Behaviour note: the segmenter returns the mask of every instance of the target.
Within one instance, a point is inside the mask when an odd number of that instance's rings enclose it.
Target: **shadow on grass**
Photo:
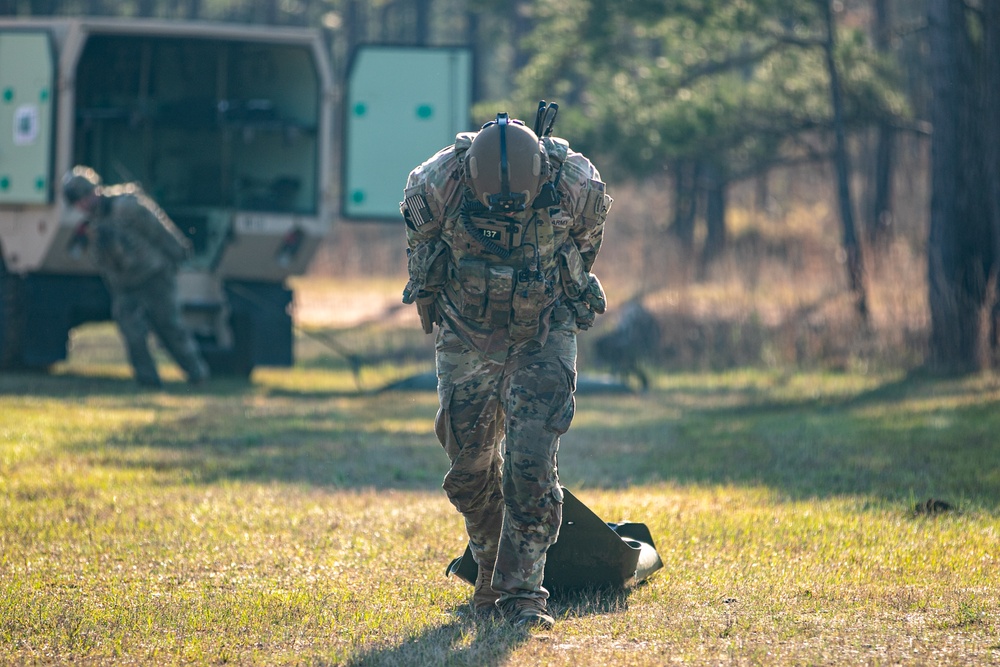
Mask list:
[[[995,433],[1000,432],[1000,412],[997,399],[978,395],[968,384],[919,375],[885,383],[867,391],[781,399],[769,390],[738,388],[731,391],[708,387],[683,388],[660,392],[650,399],[624,401],[602,399],[600,407],[584,401],[578,414],[597,409],[607,419],[578,420],[564,439],[559,471],[566,485],[613,488],[664,481],[681,485],[730,485],[766,488],[788,500],[860,496],[913,509],[913,502],[943,497],[964,508],[1000,509],[1000,471],[984,462],[996,459]],[[660,407],[651,409],[651,399]]]
[[[958,380],[917,375],[887,382],[865,391],[789,392],[780,377],[768,386],[724,385],[694,382],[644,394],[581,395],[576,419],[559,452],[561,480],[571,488],[620,488],[636,484],[727,485],[767,488],[787,500],[856,496],[905,505],[935,497],[965,508],[1000,509],[1000,468],[983,463],[995,460],[1000,417],[994,392],[979,397],[974,386]],[[336,488],[439,490],[448,462],[431,430],[437,400],[432,391],[369,393],[303,390],[219,380],[202,389],[171,381],[163,391],[143,394],[137,404],[154,409],[156,419],[116,431],[100,442],[82,442],[75,446],[104,466],[155,470],[169,479],[209,485],[225,479],[302,484]],[[65,373],[53,376],[24,374],[0,375],[0,395],[33,395],[71,401],[87,395],[124,399],[137,393],[131,379]]]
[[[618,613],[628,609],[628,600],[635,588],[641,588],[647,584],[648,580],[642,582],[633,588],[586,588],[563,591],[557,590],[552,593],[549,602],[550,607],[557,620],[561,618],[591,616]]]
[[[138,389],[134,381],[115,377],[88,375],[69,373],[55,375],[40,371],[3,371],[0,375],[0,396],[35,396],[44,398],[67,399],[77,399],[84,395],[97,394],[119,396],[136,393]]]
[[[89,400],[96,411],[140,410],[152,417],[102,430],[83,430],[79,440],[65,445],[97,465],[120,469],[152,471],[162,483],[214,484],[226,480],[304,484],[331,488],[439,490],[448,460],[429,428],[434,409],[407,406],[408,400],[377,401],[356,392],[276,390],[240,380],[214,379],[203,387],[192,387],[180,381],[167,382],[162,389],[143,390],[129,378],[63,373],[53,375],[16,373],[0,375],[0,396],[34,397],[86,406]],[[402,422],[421,419],[429,425],[418,430]]]
[[[532,637],[529,633],[514,630],[499,619],[477,617],[457,607],[451,614],[457,619],[441,626],[433,627],[394,646],[385,648],[375,648],[356,657],[345,664],[351,667],[372,667],[380,665],[445,665],[480,667],[495,667],[506,664],[514,651]]]
[[[4,371],[0,376],[0,395],[27,396],[71,400],[78,400],[84,397],[97,395],[113,397],[143,395],[152,397],[159,394],[176,395],[192,394],[241,395],[253,390],[250,380],[234,377],[213,378],[207,386],[194,387],[179,379],[165,379],[161,388],[149,388],[140,386],[130,377],[100,374],[75,370],[64,370],[52,373],[41,371]]]
[[[274,481],[323,487],[367,489],[438,490],[448,462],[439,445],[426,435],[401,432],[391,428],[368,425],[355,429],[354,414],[334,408],[288,416],[240,414],[232,409],[216,409],[210,415],[205,413],[163,421],[114,436],[105,443],[105,465],[153,470],[187,483],[212,484],[227,480],[268,483]],[[240,421],[236,428],[225,422]]]
[[[545,632],[515,629],[498,616],[482,617],[471,613],[468,605],[463,604],[450,610],[450,614],[455,620],[427,630],[395,646],[370,650],[347,662],[350,667],[372,667],[380,665],[453,665],[457,667],[497,667],[508,663],[511,654],[528,641],[546,641],[551,635]],[[556,593],[550,598],[549,609],[556,620],[556,632],[560,623],[572,618],[617,613],[627,610],[627,600],[632,590],[591,590]]]

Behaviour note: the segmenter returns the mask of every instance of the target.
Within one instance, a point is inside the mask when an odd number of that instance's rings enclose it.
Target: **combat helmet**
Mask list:
[[[476,198],[493,212],[502,213],[513,213],[525,210],[539,193],[548,176],[548,160],[538,136],[521,121],[509,118],[507,113],[499,113],[495,120],[488,123],[477,133],[468,150],[465,162],[467,180]]]
[[[84,166],[76,166],[65,174],[62,180],[62,192],[67,202],[70,206],[90,195],[101,185],[101,178],[94,169]]]

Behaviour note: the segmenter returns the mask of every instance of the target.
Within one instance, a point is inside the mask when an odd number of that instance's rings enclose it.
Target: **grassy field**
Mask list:
[[[939,379],[886,374],[756,371],[659,375],[648,394],[580,394],[575,423],[561,445],[562,483],[607,521],[632,520],[647,523],[666,566],[635,589],[554,598],[555,630],[526,634],[467,614],[471,586],[444,576],[445,565],[465,548],[462,524],[439,487],[448,462],[431,432],[436,399],[431,391],[376,391],[406,369],[425,370],[420,344],[396,363],[353,372],[340,354],[329,354],[321,329],[300,334],[301,362],[291,370],[256,370],[251,383],[218,380],[201,389],[189,389],[169,366],[163,392],[136,392],[111,328],[99,325],[76,337],[70,360],[48,375],[0,374],[0,664],[516,665],[1000,665],[1000,381],[994,377]],[[930,498],[946,500],[953,509],[932,515],[915,509]]]

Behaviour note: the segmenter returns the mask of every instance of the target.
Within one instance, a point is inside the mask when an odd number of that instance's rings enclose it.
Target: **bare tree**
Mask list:
[[[876,129],[876,145],[873,181],[873,193],[866,225],[868,239],[874,248],[885,244],[892,232],[892,206],[895,141],[895,129],[888,120],[881,120]],[[889,0],[874,0],[874,41],[876,49],[882,54],[887,54],[891,47],[891,25]]]
[[[415,0],[415,43],[422,46],[430,44],[431,30],[431,16],[432,0]]]
[[[705,209],[706,235],[701,257],[701,268],[703,272],[712,261],[721,255],[726,245],[726,224],[725,219],[727,204],[727,190],[728,184],[724,176],[724,169],[714,162],[708,162],[704,170],[705,192]]]
[[[50,16],[58,13],[59,4],[58,0],[29,0],[29,14],[33,16]]]
[[[677,160],[673,165],[675,189],[674,218],[669,230],[681,243],[687,249],[692,249],[694,242],[694,234],[697,212],[697,186],[700,176],[700,162],[693,160]]]
[[[984,2],[982,9],[984,26],[983,37],[984,41],[981,60],[983,87],[981,124],[983,160],[984,213],[987,225],[993,237],[993,268],[991,284],[994,292],[989,295],[991,302],[986,305],[990,312],[989,360],[992,366],[1000,365],[1000,333],[997,328],[1000,323],[997,310],[1000,297],[997,293],[998,277],[1000,270],[1000,125],[995,121],[997,111],[1000,107],[1000,2]]]
[[[829,74],[835,141],[835,162],[838,186],[837,190],[842,229],[842,243],[846,256],[846,263],[850,288],[854,294],[856,311],[863,322],[867,324],[869,315],[862,252],[855,225],[850,187],[850,167],[848,157],[842,95],[839,73],[835,62],[836,31],[831,4],[832,0],[819,0],[823,10],[826,23],[826,38],[823,45]]]

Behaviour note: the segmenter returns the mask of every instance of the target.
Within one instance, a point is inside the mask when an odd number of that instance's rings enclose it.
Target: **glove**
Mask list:
[[[607,306],[607,299],[602,285],[596,275],[588,272],[587,277],[588,284],[586,289],[581,296],[591,311],[596,314],[601,314],[605,313]]]

